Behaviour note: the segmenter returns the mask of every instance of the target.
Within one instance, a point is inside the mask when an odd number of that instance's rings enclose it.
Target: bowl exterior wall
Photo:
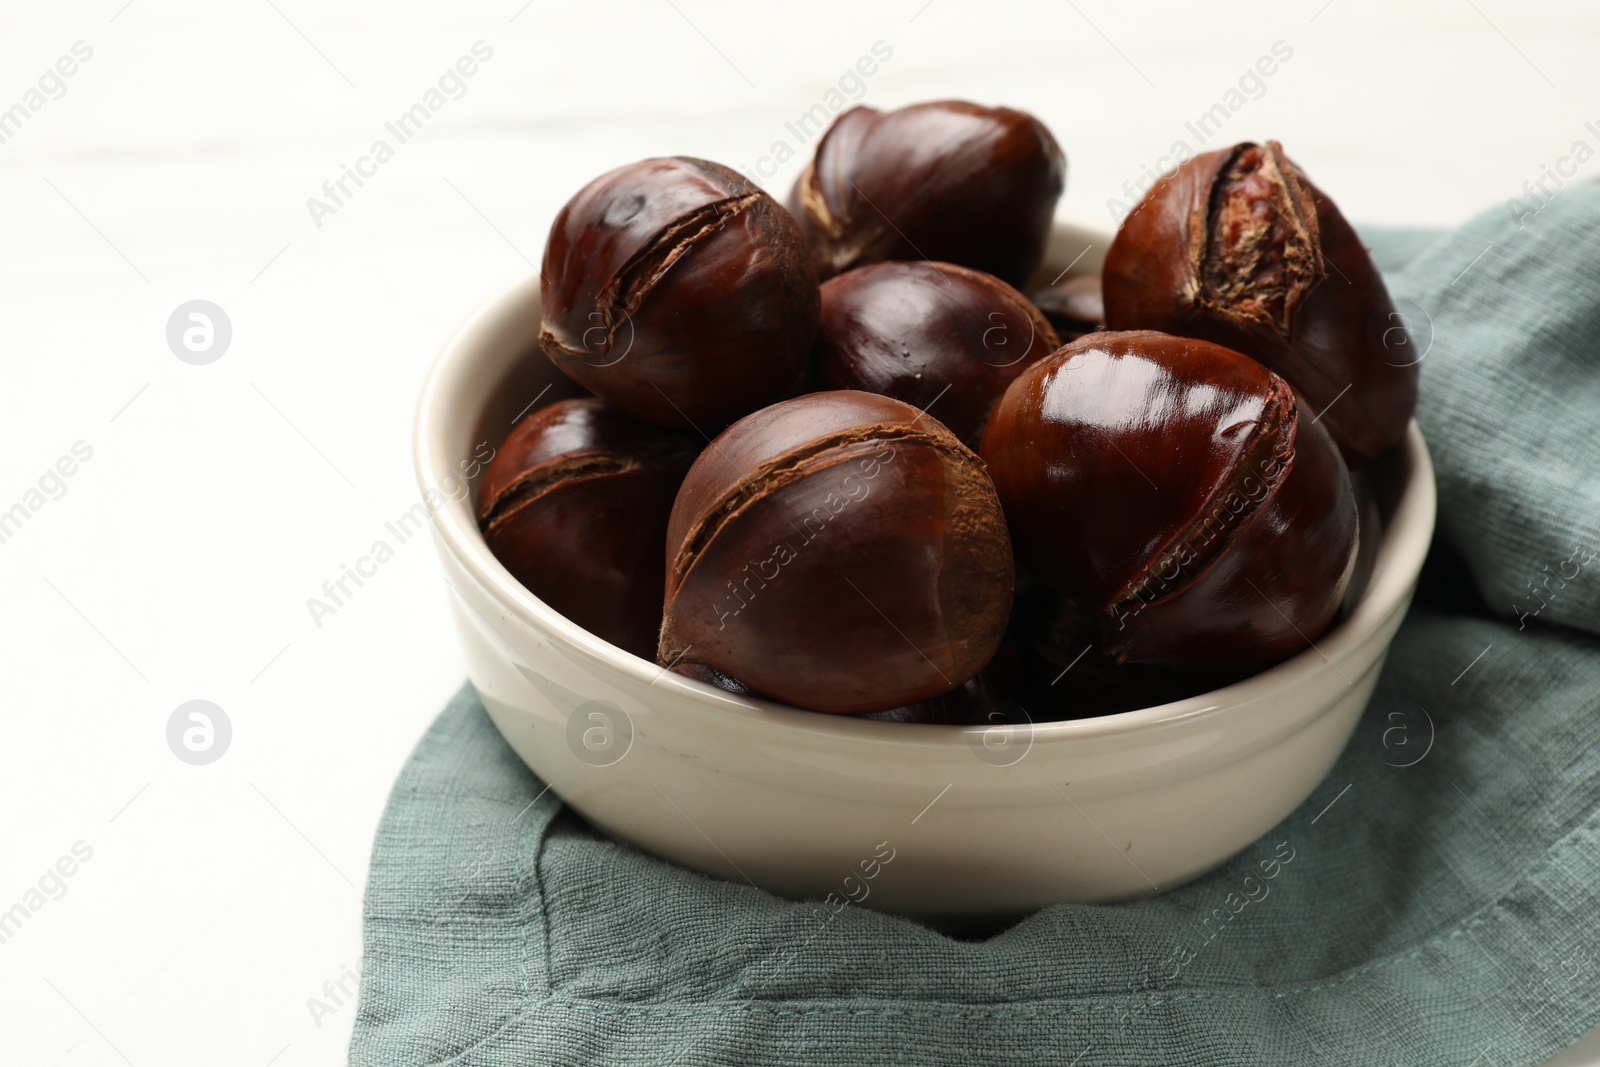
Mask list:
[[[471,679],[495,724],[523,761],[565,802],[604,833],[685,866],[801,899],[868,891],[864,904],[897,913],[940,919],[1018,914],[1055,902],[1106,902],[1145,896],[1182,885],[1248,847],[1302,803],[1323,780],[1344,748],[1368,703],[1402,612],[1378,633],[1361,662],[1344,661],[1330,683],[1267,695],[1224,716],[1200,715],[1119,737],[1057,740],[1025,728],[994,731],[868,723],[908,735],[873,742],[843,734],[800,732],[731,697],[724,709],[584,660],[516,618],[444,552],[453,609]],[[871,882],[843,880],[889,848],[896,858]],[[961,746],[921,743],[927,730],[964,734]]]

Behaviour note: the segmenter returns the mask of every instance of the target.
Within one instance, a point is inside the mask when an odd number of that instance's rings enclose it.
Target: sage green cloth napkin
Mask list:
[[[1419,419],[1438,467],[1441,524],[1419,598],[1395,645],[1371,708],[1341,761],[1302,809],[1213,875],[1155,899],[1118,906],[1053,906],[988,939],[957,939],[912,922],[849,906],[825,924],[814,907],[687,871],[600,838],[527,771],[497,735],[469,687],[447,707],[403,770],[376,837],[366,901],[363,987],[350,1058],[356,1066],[613,1064],[1536,1064],[1600,1022],[1600,443],[1600,190],[1566,192],[1530,219],[1497,209],[1448,236],[1371,235],[1424,361]],[[1244,877],[1274,863],[1275,876],[1247,895]]]

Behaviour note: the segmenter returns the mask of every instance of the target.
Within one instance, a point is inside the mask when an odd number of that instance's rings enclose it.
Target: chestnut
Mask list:
[[[816,263],[796,223],[782,206],[736,171],[719,164],[687,157],[650,159],[613,170],[589,183],[564,206],[553,223],[543,260],[541,347],[558,368],[581,385],[631,414],[661,426],[717,429],[749,412],[796,391],[807,370],[820,312]]]
[[[1418,367],[1400,338],[1401,320],[1370,256],[1333,201],[1313,185],[1285,155],[1278,141],[1263,144],[1245,143],[1194,157],[1158,182],[1122,224],[1107,255],[1103,279],[1106,325],[1112,330],[1151,329],[1209,340],[1249,355],[1282,376],[1305,397],[1352,467],[1373,460],[1402,439],[1417,401]]]
[[[1148,664],[1210,677],[1256,670],[1308,646],[1336,616],[1358,549],[1357,509],[1349,474],[1333,441],[1286,381],[1242,354],[1202,340],[1136,331],[1091,333],[1031,367],[1009,387],[992,414],[981,444],[1024,566],[1070,601],[1098,631],[1102,652],[1114,663]]]
[[[1064,188],[1066,163],[1061,149],[1044,125],[1026,112],[950,100],[919,104],[886,113],[864,106],[841,113],[821,139],[814,156],[794,186],[788,205],[816,249],[825,278],[875,261],[926,259],[952,262],[990,273],[1016,286],[1024,285],[1042,260],[1054,208]]]
[[[820,375],[828,388],[865,390],[895,397],[934,415],[964,442],[973,446],[991,407],[1009,383],[1029,365],[1060,347],[1056,333],[1045,318],[1021,293],[992,275],[951,264],[917,261],[879,263],[851,270],[822,285],[822,316],[818,342]]]
[[[595,397],[558,401],[531,413],[513,429],[486,469],[480,488],[479,519],[489,549],[514,577],[542,601],[595,635],[647,659],[653,655],[661,618],[662,549],[673,498],[698,449],[695,438],[638,421]]]
[[[819,711],[860,714],[894,708],[953,690],[971,679],[992,657],[1006,628],[1012,593],[1012,552],[998,498],[980,460],[938,421],[893,398],[857,391],[829,391],[786,400],[741,419],[714,440],[690,468],[672,508],[666,539],[665,607],[657,660],[664,665],[700,664],[736,679],[763,696]]]
[[[1102,292],[1102,280],[1099,274],[1072,275],[1057,283],[1034,291],[1029,298],[1050,322],[1063,342],[1068,342],[1091,332],[1105,328],[1105,311]]]

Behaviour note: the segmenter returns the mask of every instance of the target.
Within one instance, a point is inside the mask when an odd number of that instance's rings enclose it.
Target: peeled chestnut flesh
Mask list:
[[[739,417],[796,391],[807,370],[819,313],[816,262],[795,221],[781,205],[739,173],[719,164],[687,157],[649,159],[613,170],[588,184],[563,207],[552,227],[543,262],[541,347],[557,367],[580,384],[630,414],[665,427],[719,429]]]
[[[818,345],[820,374],[829,389],[859,389],[889,395],[934,415],[966,443],[973,445],[994,402],[1019,373],[1060,346],[1054,330],[1038,309],[1013,288],[992,275],[947,263],[897,261],[868,265],[837,276],[822,285],[822,317]]]
[[[884,113],[869,107],[855,107],[840,115],[822,138],[814,156],[792,190],[789,205],[818,254],[824,278],[877,261],[923,259],[952,262],[990,273],[1017,287],[1024,285],[1042,260],[1054,208],[1065,186],[1065,156],[1046,127],[1026,112],[959,101],[935,101]]]
[[[1012,554],[1001,506],[980,460],[938,421],[893,398],[856,391],[829,391],[783,401],[741,419],[713,441],[690,469],[673,506],[666,537],[665,607],[657,660],[664,665],[700,664],[739,680],[756,693],[800,707],[835,713],[866,713],[899,707],[960,688],[991,659],[1006,629],[1012,591]]]
[[[1285,378],[1305,397],[1352,466],[1372,460],[1401,441],[1416,404],[1418,369],[1400,317],[1370,256],[1335,204],[1286,157],[1278,141],[1245,143],[1190,159],[1159,181],[1125,219],[1109,251],[1103,277],[1106,324],[1112,330],[1151,329],[1209,340],[1251,356]]]
[[[529,415],[514,428],[489,464],[480,487],[479,520],[490,551],[521,584],[555,610],[597,636],[645,658],[653,657],[661,616],[663,572],[662,551],[669,514],[679,486],[697,451],[697,439],[638,421],[597,398],[557,401]]]
[[[1080,339],[1030,368],[1009,387],[990,418],[981,446],[1025,567],[1069,600],[1098,633],[1102,653],[1113,663],[1145,664],[1208,676],[1244,673],[1270,665],[1308,647],[1336,617],[1358,549],[1357,510],[1349,474],[1332,440],[1287,382],[1248,357],[1209,342],[1146,331],[1096,333]]]

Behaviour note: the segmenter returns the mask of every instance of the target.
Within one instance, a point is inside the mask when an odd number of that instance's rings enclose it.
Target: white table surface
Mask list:
[[[343,1063],[354,1006],[314,1020],[306,1002],[360,963],[360,888],[386,793],[413,742],[464,677],[432,548],[415,538],[319,628],[305,605],[416,499],[407,450],[415,389],[440,343],[474,305],[532,268],[553,213],[578,186],[611,165],[677,152],[750,166],[878,40],[894,52],[865,86],[865,101],[883,107],[950,95],[1032,109],[1056,132],[1071,159],[1065,213],[1105,221],[1107,200],[1173,145],[1278,40],[1293,52],[1215,141],[1276,137],[1358,221],[1446,226],[1507,201],[1600,121],[1600,9],[1585,1],[1427,0],[1400,14],[1374,0],[1119,5],[905,0],[766,5],[710,0],[658,0],[559,7],[548,0],[313,4],[302,0],[102,0],[75,4],[11,1],[0,37],[0,110],[9,107],[79,40],[94,53],[0,148],[1,511],[19,500],[79,440],[94,453],[0,550],[0,654],[8,696],[0,768],[0,909],[7,908],[80,840],[93,854],[0,950],[0,1063],[289,1066]],[[305,204],[480,39],[494,54],[428,124],[319,227]],[[231,747],[211,766],[185,765],[167,747],[166,722],[178,704],[198,697],[222,706],[234,727]],[[180,363],[164,339],[169,314],[196,297],[221,305],[233,324],[232,346],[210,366]],[[767,184],[781,195],[804,162],[800,153]],[[1594,1037],[1560,1063],[1600,1063]]]

